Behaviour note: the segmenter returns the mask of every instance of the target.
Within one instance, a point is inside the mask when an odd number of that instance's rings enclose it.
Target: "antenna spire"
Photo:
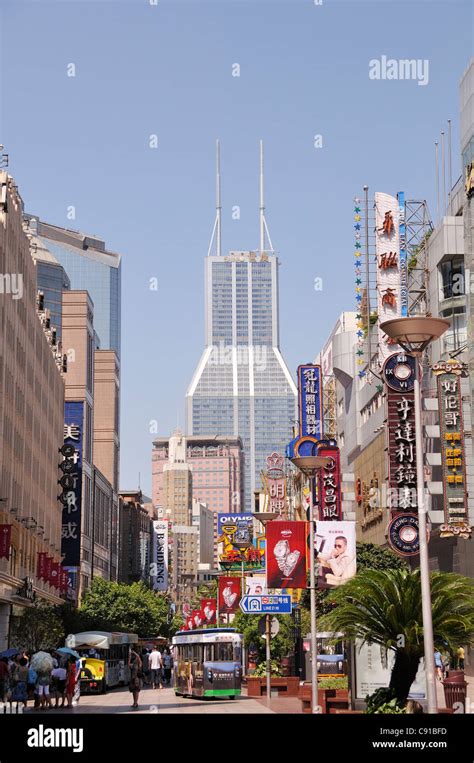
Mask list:
[[[267,251],[273,252],[274,251],[268,228],[265,217],[264,188],[264,155],[263,140],[260,140],[260,204],[259,209],[260,213],[259,217],[260,227],[260,253]],[[266,250],[265,243],[265,236],[268,240],[268,250]]]
[[[221,190],[220,167],[220,142],[218,138],[216,141],[216,215],[207,257],[212,255],[211,254],[213,246],[215,240],[215,251],[217,256],[221,256]]]

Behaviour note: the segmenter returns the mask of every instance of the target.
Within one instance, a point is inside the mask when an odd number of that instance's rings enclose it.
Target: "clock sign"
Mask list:
[[[386,383],[392,390],[399,392],[407,392],[412,391],[414,387],[415,371],[415,358],[402,352],[391,355],[386,360],[383,367],[383,376]]]

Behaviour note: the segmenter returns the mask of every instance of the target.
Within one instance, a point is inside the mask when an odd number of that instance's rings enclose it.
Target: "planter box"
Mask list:
[[[271,690],[276,689],[279,697],[286,696],[297,697],[299,689],[299,678],[290,676],[286,677],[275,677],[271,676]],[[246,676],[247,692],[247,696],[266,696],[266,677]]]
[[[318,704],[321,706],[323,714],[332,714],[338,711],[344,712],[349,709],[349,693],[347,689],[318,689]],[[301,701],[303,713],[311,713],[311,683],[304,683],[299,690],[298,696]]]

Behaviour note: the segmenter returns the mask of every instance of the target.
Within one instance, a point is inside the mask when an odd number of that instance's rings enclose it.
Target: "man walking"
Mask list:
[[[162,659],[161,653],[160,653],[155,645],[153,648],[149,658],[149,667],[151,671],[151,681],[153,689],[161,688],[161,681]]]

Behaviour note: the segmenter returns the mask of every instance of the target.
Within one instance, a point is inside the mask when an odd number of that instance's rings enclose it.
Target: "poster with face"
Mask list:
[[[298,521],[271,521],[266,524],[267,550],[267,585],[269,589],[298,588],[307,588],[306,571],[306,536],[307,522]]]
[[[356,575],[356,549],[355,522],[345,521],[316,521],[315,540],[314,539],[318,588],[331,588],[340,585]]]
[[[216,624],[216,618],[217,600],[212,598],[205,598],[201,600],[201,612],[204,618],[204,625]]]
[[[218,598],[219,604],[219,614],[227,614],[234,613],[238,610],[241,597],[241,579],[238,577],[227,577],[223,576],[219,578]]]
[[[255,575],[251,577],[246,577],[246,595],[266,595],[268,591],[266,584],[266,579],[264,575]]]

